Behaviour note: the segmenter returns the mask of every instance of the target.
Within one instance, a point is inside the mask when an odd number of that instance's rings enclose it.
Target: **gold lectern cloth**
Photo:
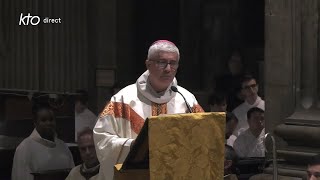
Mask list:
[[[152,117],[149,120],[149,147],[150,169],[150,180],[223,180],[224,162],[225,127],[225,113],[194,113],[192,114],[180,114]]]

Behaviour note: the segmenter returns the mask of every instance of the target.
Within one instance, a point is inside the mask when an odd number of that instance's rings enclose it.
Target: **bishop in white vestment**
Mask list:
[[[193,112],[203,112],[194,95],[182,87],[178,86],[175,76],[179,61],[179,53],[178,49],[171,41],[161,40],[156,42],[149,48],[148,57],[146,61],[147,71],[142,74],[137,80],[135,84],[130,85],[120,90],[117,94],[113,96],[99,117],[94,130],[94,138],[96,145],[96,150],[101,166],[101,171],[104,175],[105,180],[113,180],[113,166],[124,161],[130,150],[130,146],[139,133],[147,117],[163,114],[187,113],[188,109],[186,103],[181,95],[171,90],[171,86],[175,86],[181,94],[183,94],[188,104],[190,105]]]

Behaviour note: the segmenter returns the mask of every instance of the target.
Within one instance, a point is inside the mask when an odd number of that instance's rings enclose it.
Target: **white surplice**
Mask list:
[[[61,139],[55,138],[54,142],[41,138],[41,137],[35,128],[31,135],[22,141],[16,149],[13,162],[12,175],[12,180],[33,180],[34,178],[31,173],[44,171],[51,170],[70,169],[74,167],[74,163],[72,155],[70,151],[66,145]]]
[[[82,112],[80,113],[75,112],[75,140],[77,143],[77,134],[82,130],[87,127],[91,129],[93,129],[95,125],[97,118],[97,116],[91,111],[87,108]]]
[[[77,165],[79,166],[74,167],[70,172],[66,179],[64,180],[86,180],[86,178],[81,175],[80,171],[81,165]],[[102,180],[104,179],[100,178],[99,174],[96,175],[91,177],[89,180]]]
[[[146,118],[154,115],[184,113],[188,112],[185,102],[181,95],[172,91],[170,88],[172,86],[176,86],[179,92],[183,94],[192,108],[192,112],[203,112],[203,110],[197,101],[194,95],[185,89],[177,85],[176,79],[174,79],[171,85],[167,90],[161,93],[156,93],[152,88],[148,81],[149,71],[147,71],[138,78],[137,82],[124,88],[111,98],[110,102],[106,106],[104,110],[100,115],[94,129],[94,137],[97,155],[101,166],[101,172],[103,175],[105,180],[113,180],[113,166],[117,163],[122,163],[125,159],[129,152],[131,143],[137,136],[141,129]]]
[[[263,110],[265,110],[265,104],[264,100],[263,100],[258,96],[256,100],[253,104],[250,104],[246,101],[241,104],[233,110],[234,115],[238,118],[239,121],[237,127],[234,132],[233,134],[236,136],[238,136],[243,132],[249,128],[249,126],[247,120],[247,114],[248,110],[249,110],[254,107],[257,107]]]
[[[240,134],[238,138],[235,141],[233,145],[233,147],[239,157],[265,157],[265,149],[264,140],[265,130],[263,129],[258,137],[255,137],[250,130],[251,129],[247,129],[247,130]]]

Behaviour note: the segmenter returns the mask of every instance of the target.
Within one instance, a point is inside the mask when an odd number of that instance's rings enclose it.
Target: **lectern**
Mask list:
[[[151,117],[147,119],[124,163],[115,166],[114,176],[115,180],[127,180],[131,179],[140,180],[172,180],[176,179],[187,180],[219,180],[223,179],[224,161],[225,121],[225,113],[192,113],[188,114],[178,114],[158,116]]]

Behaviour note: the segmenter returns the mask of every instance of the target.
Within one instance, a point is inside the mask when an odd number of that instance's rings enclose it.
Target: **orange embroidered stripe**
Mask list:
[[[145,120],[140,116],[127,104],[119,102],[109,102],[104,109],[100,115],[100,118],[109,115],[115,116],[113,117],[118,118],[123,118],[130,121],[131,127],[132,130],[137,134],[139,133],[143,125]]]
[[[167,105],[166,103],[160,104],[159,104],[152,102],[152,109],[151,107],[152,111],[152,116],[157,116],[161,114],[167,114]]]

